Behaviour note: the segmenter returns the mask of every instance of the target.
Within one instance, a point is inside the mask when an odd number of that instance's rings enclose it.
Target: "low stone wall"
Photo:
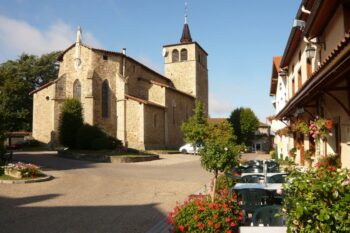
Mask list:
[[[65,150],[60,150],[62,151],[58,151],[58,156],[60,157],[79,160],[84,160],[94,162],[99,162],[126,163],[130,163],[148,161],[159,159],[159,155],[152,154],[146,155],[125,155],[115,156],[107,154],[103,154],[103,152],[98,151],[97,150],[95,154],[93,151],[86,152],[82,152]]]
[[[110,157],[107,155],[100,154],[97,152],[94,154],[90,152],[89,153],[85,152],[81,152],[65,150],[61,150],[56,154],[60,157],[72,159],[83,160],[85,160],[93,162],[110,162]]]
[[[150,161],[159,159],[159,155],[140,155],[134,156],[130,155],[132,156],[110,156],[110,159],[112,163],[130,163],[139,162]]]

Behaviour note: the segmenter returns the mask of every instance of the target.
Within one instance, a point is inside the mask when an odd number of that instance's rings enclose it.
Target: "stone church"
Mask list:
[[[125,48],[120,53],[91,47],[81,42],[81,31],[78,27],[76,42],[66,49],[58,58],[60,64],[58,78],[31,92],[33,96],[33,138],[45,143],[56,143],[61,105],[66,98],[75,98],[81,101],[83,108],[83,116],[86,123],[103,128],[107,133],[120,139],[126,146],[143,150],[150,149],[176,148],[183,143],[183,137],[180,127],[182,123],[192,115],[196,99],[203,102],[208,114],[208,87],[207,52],[196,42],[192,41],[186,17],[180,43],[172,44],[163,46],[165,76],[160,74],[127,55]]]

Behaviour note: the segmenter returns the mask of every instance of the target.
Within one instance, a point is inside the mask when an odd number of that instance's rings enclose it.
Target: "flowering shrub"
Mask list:
[[[335,154],[331,154],[326,157],[322,157],[318,162],[316,165],[316,168],[323,168],[332,170],[336,170],[336,168],[340,168],[341,166],[340,156]]]
[[[310,121],[309,128],[310,133],[313,138],[317,141],[319,141],[319,139],[325,139],[328,135],[331,136],[332,136],[332,130],[333,124],[332,120],[328,120],[323,118],[317,117],[316,117],[314,121]]]
[[[168,223],[172,225],[174,233],[180,232],[203,233],[201,232],[212,233],[233,233],[243,218],[243,214],[237,202],[237,198],[235,195],[230,198],[227,189],[219,190],[213,203],[210,196],[202,195],[194,197],[192,196],[181,205],[176,206],[172,212],[168,216]]]
[[[318,169],[313,169],[306,172],[301,172],[294,170],[289,176],[289,182],[284,185],[285,195],[284,207],[287,211],[287,222],[288,232],[298,232],[302,233],[306,232],[310,233],[317,232],[350,232],[350,170],[344,169],[326,169],[322,167]]]
[[[6,169],[18,171],[21,173],[22,177],[38,177],[43,175],[39,169],[39,167],[33,164],[27,163],[29,164],[21,163],[23,162],[18,162],[14,164],[9,164],[4,168]]]

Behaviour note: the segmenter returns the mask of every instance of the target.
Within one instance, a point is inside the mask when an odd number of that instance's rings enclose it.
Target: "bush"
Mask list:
[[[288,177],[289,182],[284,187],[286,194],[284,208],[287,209],[287,222],[288,232],[314,233],[323,232],[350,232],[350,175],[350,171],[346,169],[340,170],[336,170],[333,166],[332,170],[323,168],[310,170],[306,172],[293,171]]]
[[[74,99],[66,99],[63,104],[61,110],[60,120],[59,125],[59,140],[62,145],[67,146],[71,148],[75,148],[76,144],[77,133],[79,129],[83,124],[83,117],[82,112],[83,110],[81,104],[78,100]]]
[[[176,206],[172,212],[168,216],[168,223],[173,225],[173,232],[183,232],[200,233],[204,232],[208,233],[215,232],[234,232],[237,228],[243,218],[243,214],[237,202],[236,197],[237,196],[229,197],[227,189],[220,190],[213,203],[210,196],[206,196],[200,195],[196,197],[191,197],[180,206]]]
[[[80,149],[90,149],[95,150],[110,149],[114,149],[121,146],[122,145],[121,141],[115,138],[108,135],[101,129],[97,126],[92,126],[88,124],[85,124],[79,128],[77,135],[77,148]]]
[[[230,189],[228,188],[233,187],[236,183],[233,179],[229,178],[224,175],[220,175],[220,177],[219,175],[216,181],[216,186],[215,190],[218,190],[221,191],[219,190]]]
[[[330,154],[326,157],[322,157],[318,162],[316,165],[317,168],[324,168],[328,169],[339,168],[341,167],[341,163],[340,156],[336,154]]]
[[[275,150],[271,150],[269,153],[272,160],[278,159],[278,156],[276,148]]]

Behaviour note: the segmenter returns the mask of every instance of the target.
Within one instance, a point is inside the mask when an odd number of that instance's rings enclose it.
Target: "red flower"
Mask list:
[[[194,220],[197,220],[198,218],[198,216],[196,214],[194,217]]]
[[[208,222],[208,225],[213,225],[213,223],[210,219]]]
[[[203,229],[204,228],[204,224],[202,222],[198,222],[197,225],[200,229]]]
[[[230,231],[227,231],[227,233],[232,233],[232,230],[228,230]]]
[[[214,206],[214,202],[213,204],[212,202],[208,204],[209,209],[210,208],[213,208]]]
[[[237,225],[233,222],[231,222],[230,225],[232,227],[236,226]]]
[[[231,220],[231,219],[227,217],[226,219],[225,217],[226,222],[230,222]]]
[[[216,229],[217,229],[221,226],[219,224],[215,224],[214,227]]]
[[[182,225],[180,225],[179,228],[180,231],[183,232],[185,231],[185,227]]]
[[[214,219],[217,219],[218,217],[218,215],[216,214],[214,214]]]

